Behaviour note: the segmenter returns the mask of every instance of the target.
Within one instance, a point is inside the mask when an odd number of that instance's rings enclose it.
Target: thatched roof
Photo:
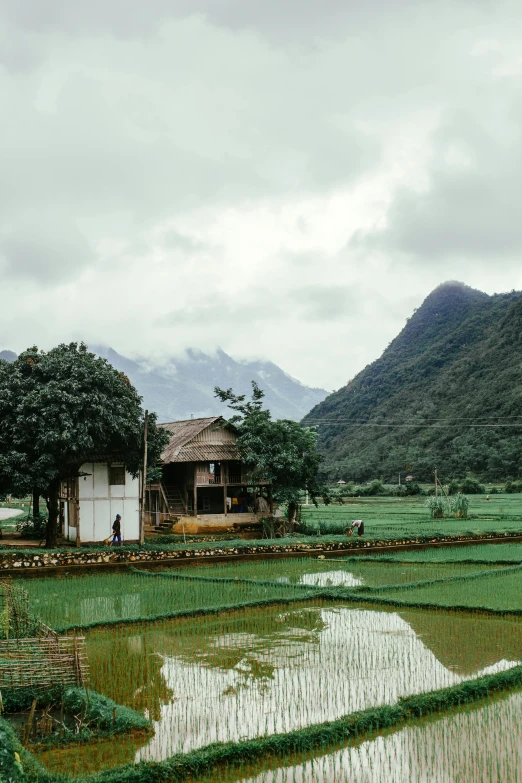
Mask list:
[[[224,460],[238,460],[239,456],[235,443],[230,441],[230,434],[232,430],[221,416],[214,416],[205,418],[176,421],[159,425],[169,433],[170,437],[169,443],[161,454],[162,463],[181,462],[196,462],[201,461],[218,462]],[[218,424],[211,432],[211,437],[209,441],[198,437],[204,430]],[[221,440],[217,433],[227,429],[228,437]]]

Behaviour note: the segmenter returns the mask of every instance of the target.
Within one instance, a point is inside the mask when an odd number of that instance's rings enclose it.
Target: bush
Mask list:
[[[505,487],[505,492],[509,494],[519,493],[522,492],[522,481],[507,481]]]
[[[486,490],[485,486],[479,483],[479,481],[471,477],[467,477],[461,482],[459,491],[464,494],[485,494]]]
[[[490,495],[497,494],[498,494],[498,491],[497,487],[493,486],[489,492]]]
[[[456,495],[460,490],[460,485],[458,480],[456,479],[452,479],[448,486],[447,493],[448,491],[448,495]]]
[[[444,518],[447,507],[447,502],[443,496],[430,496],[426,503],[430,513],[431,518]]]
[[[467,497],[461,493],[457,493],[457,494],[451,497],[450,504],[450,509],[456,518],[467,518],[468,514],[469,501]]]
[[[8,781],[12,783],[25,780],[24,771],[21,763],[20,756],[22,753],[22,747],[12,728],[9,723],[0,716],[0,781]]]
[[[21,534],[21,538],[33,540],[42,540],[45,536],[47,521],[46,517],[38,517],[34,518],[30,516],[17,522],[16,527],[17,531]]]

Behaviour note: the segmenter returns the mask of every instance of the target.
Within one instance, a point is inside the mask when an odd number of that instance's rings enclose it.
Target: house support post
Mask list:
[[[194,463],[193,478],[194,485],[193,486],[193,513],[194,517],[197,517],[197,465],[198,464]]]

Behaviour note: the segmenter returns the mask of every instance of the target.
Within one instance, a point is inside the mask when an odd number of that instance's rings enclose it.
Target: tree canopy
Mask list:
[[[316,434],[314,429],[302,427],[299,423],[289,420],[272,420],[270,410],[263,408],[264,392],[260,389],[257,383],[252,381],[252,400],[246,400],[246,395],[236,395],[232,389],[223,390],[215,386],[215,394],[221,401],[226,402],[235,413],[229,420],[238,432],[237,444],[242,461],[253,468],[252,481],[264,481],[271,482],[276,499],[294,509],[298,502],[300,493],[304,490],[309,491],[313,497],[320,492],[318,477],[320,457],[316,450]]]
[[[125,375],[117,371],[105,360],[88,351],[86,344],[61,344],[47,353],[34,346],[25,351],[13,362],[0,361],[0,491],[23,495],[37,488],[48,501],[47,546],[56,545],[56,522],[58,514],[58,491],[61,480],[76,475],[81,464],[90,459],[122,459],[130,473],[137,476],[142,462],[144,415],[141,406],[141,399]],[[156,427],[155,414],[150,414],[148,425],[148,452],[151,465],[157,459],[165,442],[165,433]]]

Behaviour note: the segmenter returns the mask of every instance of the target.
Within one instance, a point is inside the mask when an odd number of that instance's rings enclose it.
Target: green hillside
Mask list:
[[[379,359],[368,366],[344,387],[313,408],[302,423],[318,426],[320,449],[324,455],[323,467],[331,478],[359,481],[379,477],[396,482],[399,471],[404,475],[408,465],[417,481],[430,480],[436,467],[443,478],[461,477],[471,472],[483,480],[501,480],[522,476],[522,291],[490,296],[459,283],[451,282],[440,286],[431,293]]]

